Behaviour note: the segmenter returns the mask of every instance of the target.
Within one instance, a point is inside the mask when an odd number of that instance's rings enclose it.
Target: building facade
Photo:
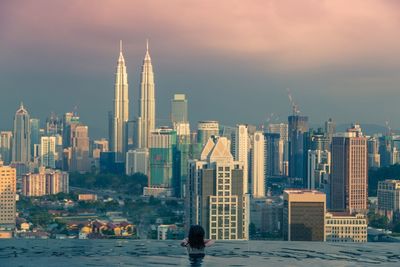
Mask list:
[[[248,186],[249,182],[248,179],[249,167],[248,169],[249,159],[249,136],[248,129],[247,125],[242,125],[242,124],[236,126],[235,136],[234,141],[234,156],[235,160],[241,162],[241,163],[243,167],[243,187],[244,193],[249,193]]]
[[[6,165],[11,163],[12,157],[12,147],[13,143],[12,138],[12,132],[10,131],[1,131],[0,134],[0,153],[1,159],[4,163]]]
[[[284,190],[283,219],[283,236],[285,241],[325,241],[325,223],[326,201],[326,196],[324,193],[314,190]]]
[[[41,167],[38,173],[28,173],[22,176],[22,193],[24,196],[33,197],[40,196],[57,194],[62,192],[65,193],[69,193],[69,173],[57,170],[47,169]]]
[[[0,230],[4,229],[7,230],[11,230],[15,228],[16,220],[16,169],[9,166],[5,166],[0,159],[0,193],[1,191],[0,198]]]
[[[304,135],[308,130],[308,117],[306,116],[293,115],[288,117],[288,123],[289,127],[288,131],[289,141],[289,177],[303,178],[305,181],[304,174],[304,170],[305,166],[304,159]]]
[[[146,47],[146,52],[143,63],[141,77],[141,81],[140,100],[139,105],[140,115],[138,119],[138,136],[137,134],[139,148],[149,148],[151,132],[155,130],[155,91],[154,74],[151,59],[149,52],[148,41]]]
[[[251,193],[254,198],[258,198],[265,197],[265,189],[266,185],[265,174],[265,141],[263,132],[258,131],[254,133],[253,138],[251,154],[252,154],[251,169],[251,175],[252,173],[251,182]]]
[[[368,187],[367,140],[363,135],[359,125],[354,125],[345,133],[337,134],[333,137],[332,144],[331,182],[331,209],[334,211],[347,211],[351,213],[358,212],[363,213],[367,211]]]
[[[219,125],[218,121],[200,121],[198,122],[197,139],[197,143],[201,145],[202,148],[211,136],[219,136]]]
[[[400,212],[400,180],[387,180],[383,181],[379,181],[378,184],[377,194],[378,200],[378,212],[382,215],[387,216],[391,220],[394,214]]]
[[[41,138],[40,153],[40,158],[41,166],[42,166],[55,169],[54,168],[56,167],[56,163],[55,165],[57,155],[56,148],[56,137],[54,136],[42,136]]]
[[[216,240],[229,240],[248,239],[249,219],[250,204],[248,195],[244,193],[243,184],[243,168],[242,163],[234,160],[230,151],[228,139],[223,137],[213,139],[209,139],[202,152],[200,160],[192,160],[189,164],[189,176],[187,184],[186,203],[186,225],[188,229],[191,225],[198,224],[204,226],[206,238],[210,238]]]
[[[172,128],[163,127],[155,130],[151,132],[150,139],[150,144],[149,153],[150,161],[149,165],[150,169],[149,176],[149,187],[155,187],[172,188],[174,183],[174,156],[176,148],[176,133]]]
[[[177,123],[184,123],[188,122],[188,102],[185,94],[174,94],[174,98],[171,101],[171,122],[173,126]]]
[[[351,242],[362,243],[367,242],[367,229],[368,227],[367,220],[364,214],[359,213],[357,214],[350,214],[346,212],[328,212],[325,217],[326,221],[325,230],[326,242]]]
[[[28,111],[24,107],[22,103],[20,107],[17,111],[14,118],[13,146],[12,151],[12,162],[19,164],[29,165],[31,158],[31,154],[30,150],[31,146],[30,137],[30,117]]]
[[[126,175],[132,175],[136,173],[141,173],[147,175],[148,175],[149,169],[149,150],[146,148],[139,148],[137,149],[128,151],[126,157]]]
[[[113,106],[113,112],[112,121],[110,124],[111,136],[110,145],[110,150],[116,153],[116,161],[120,162],[125,161],[126,145],[125,139],[126,137],[126,124],[129,119],[129,113],[128,78],[126,66],[125,61],[122,50],[122,42],[121,40],[119,57],[117,63],[117,67],[115,77],[114,97]]]
[[[70,171],[85,172],[90,171],[91,168],[89,158],[89,145],[88,126],[80,124],[73,127],[71,143],[71,158]]]

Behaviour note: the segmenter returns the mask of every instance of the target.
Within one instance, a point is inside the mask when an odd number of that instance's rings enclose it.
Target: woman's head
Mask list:
[[[189,245],[193,248],[197,248],[200,249],[205,247],[204,240],[205,232],[202,226],[198,225],[192,225],[190,228],[189,232],[188,241]]]

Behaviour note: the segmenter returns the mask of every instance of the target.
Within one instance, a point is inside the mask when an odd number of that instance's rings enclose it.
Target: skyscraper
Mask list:
[[[178,178],[174,180],[176,181],[174,187],[176,190],[175,195],[179,197],[185,197],[186,184],[188,173],[188,162],[191,157],[192,153],[191,149],[190,126],[188,122],[178,122],[174,124],[177,137],[176,143],[177,143],[174,159],[175,163],[175,177]]]
[[[40,120],[35,118],[31,118],[30,121],[30,134],[31,138],[30,142],[31,146],[30,147],[31,157],[34,158],[35,145],[39,145],[40,143]]]
[[[9,229],[14,229],[16,221],[16,169],[8,166],[4,166],[2,161],[0,159],[0,193],[1,191],[0,198],[0,229],[4,228]]]
[[[262,131],[258,131],[254,133],[253,138],[251,154],[252,155],[251,174],[252,174],[251,181],[251,189],[253,197],[258,198],[265,197],[265,140],[264,135]]]
[[[236,128],[234,143],[235,160],[241,162],[243,167],[243,187],[244,193],[248,193],[248,164],[249,144],[249,140],[248,129],[247,125],[237,125]]]
[[[115,77],[114,105],[112,121],[111,126],[112,134],[110,134],[111,139],[110,146],[110,151],[115,152],[116,154],[116,161],[120,162],[125,160],[126,146],[126,142],[125,138],[126,132],[126,124],[129,119],[129,108],[128,85],[128,77],[124,58],[122,50],[122,40],[120,46],[120,50]]]
[[[28,111],[24,107],[22,103],[21,103],[20,107],[17,111],[14,118],[14,125],[12,157],[12,161],[17,164],[19,163],[23,164],[27,166],[31,160],[30,145],[30,117]]]
[[[12,143],[13,145],[12,136],[12,132],[10,131],[1,131],[0,134],[0,151],[1,159],[4,163],[5,164],[9,164],[11,163],[12,155]]]
[[[266,175],[267,177],[274,176],[279,176],[284,175],[284,140],[280,138],[280,133],[265,133],[265,161]]]
[[[243,170],[242,163],[234,160],[232,156],[227,138],[224,137],[214,138],[210,138],[204,147],[202,151],[200,160],[192,160],[189,164],[189,174],[186,193],[186,226],[197,224],[204,226],[206,238],[218,240],[227,240],[248,239],[249,219],[249,200],[248,195],[244,193],[243,186]]]
[[[139,108],[140,112],[138,120],[138,148],[149,148],[150,136],[151,132],[155,129],[155,91],[154,74],[150,56],[149,52],[148,41],[146,44],[146,52],[143,63],[141,77],[141,84]]]
[[[88,126],[80,124],[74,127],[72,134],[71,162],[70,167],[70,171],[86,172],[90,170],[89,153],[89,143],[88,130]]]
[[[171,119],[172,125],[173,127],[176,123],[183,122],[187,122],[188,120],[188,102],[185,94],[174,94],[174,98],[171,101]]]
[[[367,188],[368,184],[367,155],[367,138],[363,136],[359,125],[354,125],[345,133],[343,133],[334,135],[332,142],[332,155],[331,178],[331,209],[335,211],[347,211],[351,213],[356,212],[365,212],[367,209],[367,203],[368,193]]]
[[[72,133],[75,127],[79,124],[80,118],[76,112],[68,112],[64,114],[63,119],[63,144],[63,148],[66,148],[71,146]]]
[[[289,137],[289,176],[293,177],[306,179],[304,177],[304,166],[305,168],[304,159],[305,159],[304,154],[303,138],[304,133],[308,131],[308,117],[306,116],[292,115],[288,117],[289,131],[288,133]]]

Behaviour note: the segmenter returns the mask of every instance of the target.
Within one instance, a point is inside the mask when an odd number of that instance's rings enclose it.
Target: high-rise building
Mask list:
[[[265,168],[267,177],[274,176],[280,176],[285,175],[284,168],[284,140],[281,139],[279,133],[265,133]]]
[[[125,170],[126,175],[132,175],[136,173],[141,173],[147,175],[148,175],[149,169],[149,152],[147,148],[139,148],[137,149],[128,151],[126,157],[126,172]]]
[[[56,148],[56,136],[42,136],[41,138],[40,153],[40,158],[41,166],[47,167],[50,168],[55,168],[56,163],[55,165],[57,155]]]
[[[71,146],[72,138],[72,133],[77,125],[79,124],[80,120],[80,118],[76,112],[68,112],[64,114],[63,119],[63,148],[66,148]]]
[[[153,187],[172,188],[175,182],[174,179],[174,156],[176,149],[176,132],[170,128],[165,127],[163,128],[159,128],[151,132],[150,139],[149,158],[150,156],[150,169],[149,186]]]
[[[281,123],[279,124],[269,124],[268,129],[268,133],[275,134],[279,134],[280,141],[279,142],[276,140],[276,136],[271,135],[269,138],[266,134],[266,146],[268,147],[268,137],[273,143],[273,147],[278,154],[275,154],[274,159],[276,161],[269,161],[274,163],[274,168],[270,170],[267,168],[268,175],[287,176],[289,175],[289,149],[288,128],[288,124]],[[270,147],[267,149],[272,149]]]
[[[380,161],[379,146],[379,142],[377,138],[375,137],[370,137],[367,142],[368,150],[368,168],[379,168],[380,166]]]
[[[326,201],[326,196],[324,193],[314,190],[284,190],[283,225],[283,236],[285,241],[325,241],[325,223]]]
[[[331,206],[330,201],[330,184],[331,162],[331,155],[330,151],[326,150],[308,150],[307,165],[307,189],[316,189],[326,194],[326,203],[328,208],[332,207]]]
[[[289,127],[288,133],[289,137],[289,177],[303,178],[304,181],[304,166],[305,168],[304,145],[303,143],[304,139],[304,133],[308,131],[308,117],[306,116],[292,115],[288,117]]]
[[[367,242],[367,230],[368,226],[366,216],[360,213],[355,214],[351,214],[346,212],[328,212],[325,217],[326,221],[325,230],[326,242],[350,242],[363,243]]]
[[[12,146],[13,142],[12,137],[12,132],[10,131],[1,131],[0,134],[0,153],[1,159],[4,163],[5,164],[10,164],[12,159]]]
[[[72,135],[71,150],[71,158],[70,171],[85,172],[90,171],[89,150],[88,126],[80,124],[73,127]]]
[[[334,135],[332,142],[331,185],[331,209],[334,211],[347,211],[351,213],[356,212],[366,212],[367,208],[367,203],[368,193],[367,189],[368,185],[367,152],[367,138],[363,136],[361,129],[359,125],[355,125],[346,132]]]
[[[219,136],[219,125],[218,121],[199,121],[198,124],[197,139],[197,143],[201,145],[202,148],[211,136]]]
[[[150,56],[149,52],[148,41],[146,47],[146,52],[143,63],[141,77],[141,85],[140,96],[139,109],[140,111],[138,121],[138,148],[149,148],[151,132],[155,130],[155,91],[154,74]]]
[[[379,181],[378,184],[377,194],[378,200],[378,211],[380,214],[385,216],[392,220],[394,214],[400,212],[400,180],[387,180],[383,181]]]
[[[224,137],[220,137],[214,139],[210,138],[202,150],[200,160],[192,160],[189,164],[189,174],[186,193],[186,226],[197,224],[204,226],[206,238],[210,238],[216,240],[227,240],[248,239],[249,219],[250,204],[248,195],[244,193],[243,186],[243,168],[242,163],[234,160],[230,150],[229,141]]]
[[[183,122],[188,122],[188,102],[185,94],[174,94],[174,98],[171,101],[171,120],[173,127],[175,123]]]
[[[325,132],[329,139],[332,140],[333,135],[336,133],[336,124],[331,117],[330,119],[329,117],[328,121],[325,122]]]
[[[278,123],[280,124],[269,124],[268,127],[268,133],[278,133],[281,139],[287,142],[289,137],[288,136],[288,124],[282,123]]]
[[[176,122],[174,125],[174,129],[176,132],[177,141],[176,139],[176,149],[174,158],[175,164],[175,172],[174,176],[176,177],[174,186],[175,190],[175,195],[178,197],[184,197],[185,195],[187,176],[188,178],[188,163],[190,158],[192,158],[191,143],[190,130],[190,126],[188,122]]]
[[[22,103],[21,103],[20,107],[17,111],[14,118],[14,126],[13,141],[12,158],[12,162],[18,164],[22,164],[28,166],[31,160],[30,145],[30,117],[28,111],[24,107]]]
[[[120,46],[120,50],[119,57],[117,63],[115,78],[114,99],[113,103],[114,105],[112,121],[111,128],[112,131],[110,143],[110,151],[115,152],[116,154],[116,159],[119,163],[125,161],[126,145],[125,134],[126,136],[126,124],[129,119],[129,108],[128,85],[128,77],[126,68],[125,61],[122,50],[122,40]]]
[[[266,185],[265,176],[265,145],[264,134],[260,131],[256,131],[253,136],[252,148],[251,159],[252,157],[251,172],[252,175],[251,180],[251,191],[254,198],[258,198],[265,197],[265,189]]]
[[[55,113],[51,113],[50,118],[49,116],[46,120],[46,133],[45,133],[47,136],[56,135],[58,134],[62,136],[63,132],[63,120],[58,117]]]
[[[1,191],[0,198],[0,229],[9,229],[11,230],[15,228],[16,220],[16,169],[9,166],[4,166],[2,161],[0,159],[0,193]]]
[[[329,182],[330,169],[331,159],[331,153],[327,150],[308,150],[308,154],[307,167],[308,168],[307,187],[309,189],[316,189],[320,190],[327,186]]]
[[[244,193],[248,193],[249,192],[248,187],[248,171],[249,173],[248,165],[249,159],[248,161],[249,151],[249,138],[247,125],[237,125],[236,128],[235,136],[234,141],[234,155],[235,160],[241,162],[243,167],[243,187]]]
[[[28,173],[23,175],[22,180],[22,194],[29,197],[38,196],[57,194],[62,192],[65,193],[69,193],[69,173],[57,170],[47,169],[43,167],[39,167],[39,172],[35,173]]]
[[[30,121],[30,142],[31,146],[30,150],[31,154],[31,158],[34,158],[35,145],[39,145],[40,143],[40,136],[41,138],[40,129],[40,120],[35,118],[31,118]]]

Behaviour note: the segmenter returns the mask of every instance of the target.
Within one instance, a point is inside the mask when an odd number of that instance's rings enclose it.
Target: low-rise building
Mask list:
[[[327,212],[325,218],[325,234],[327,242],[367,242],[367,220],[364,214],[359,213],[355,214],[350,214],[346,212]]]
[[[78,196],[78,200],[81,201],[97,201],[97,194],[79,194]]]

